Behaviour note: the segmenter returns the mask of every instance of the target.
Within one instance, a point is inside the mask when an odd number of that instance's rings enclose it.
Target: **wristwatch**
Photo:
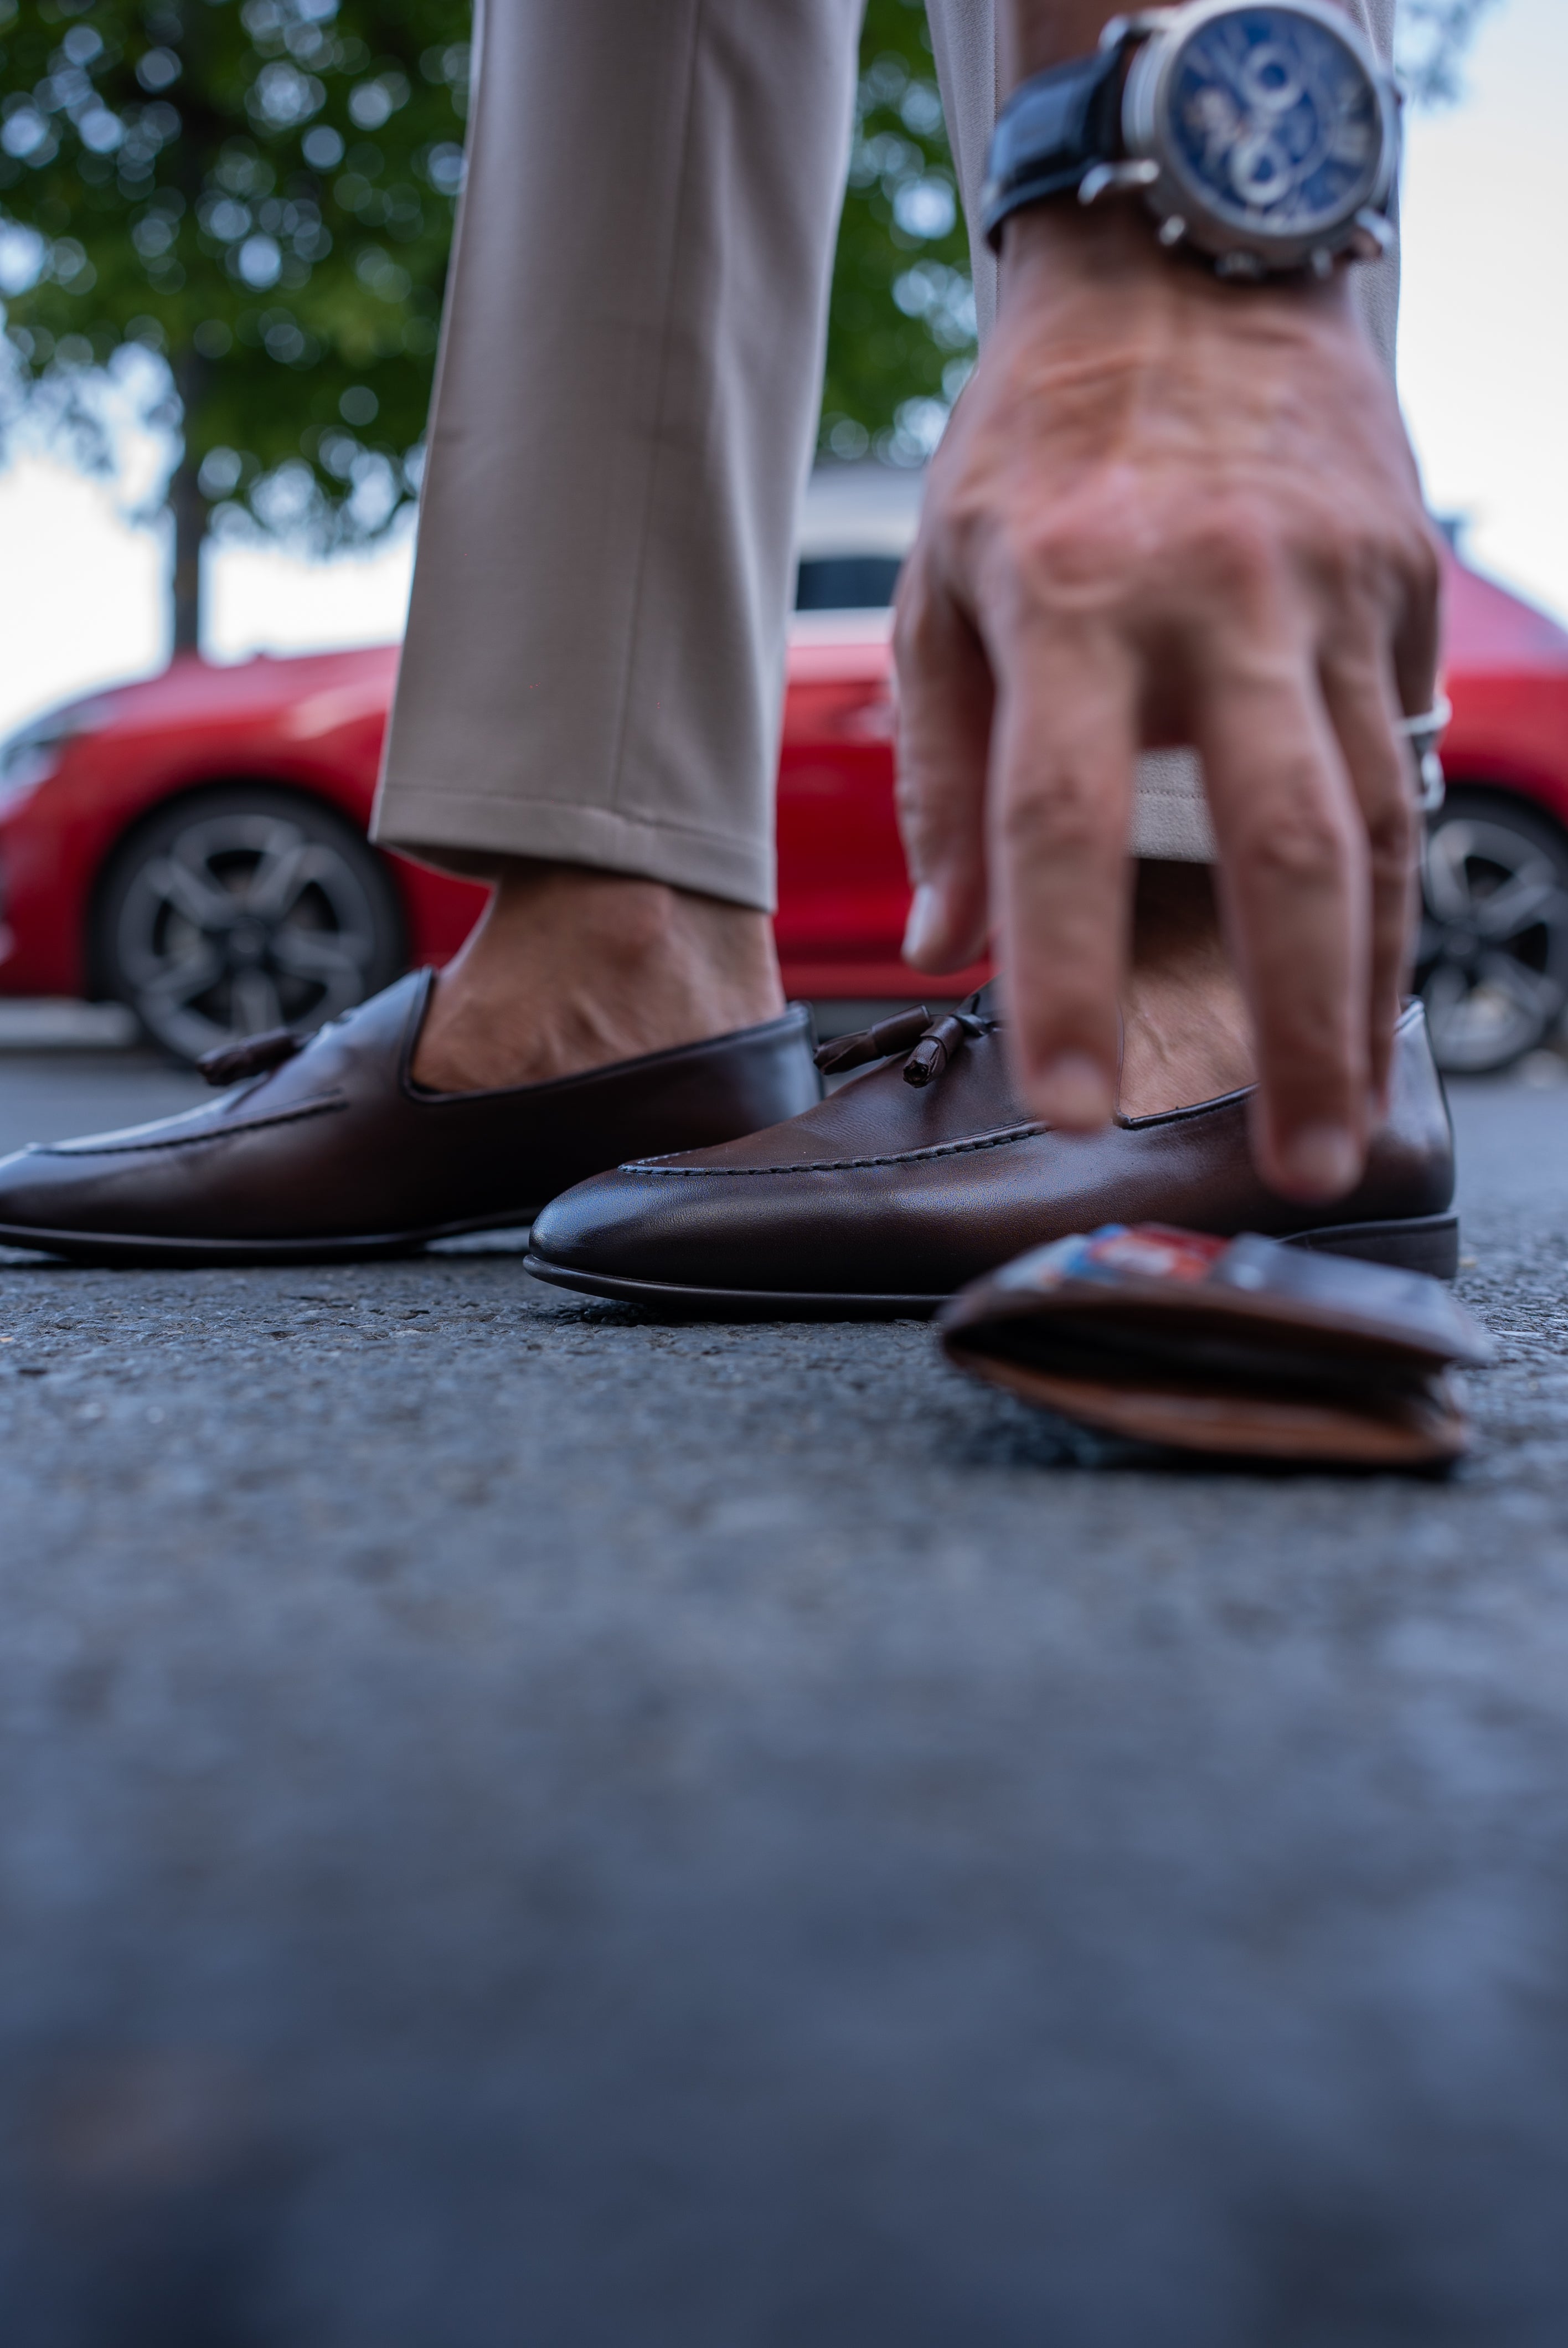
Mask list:
[[[1391,248],[1395,233],[1387,211],[1399,164],[1399,90],[1354,22],[1330,0],[1188,0],[1188,4],[1115,17],[1104,27],[1098,52],[1034,76],[1015,91],[997,118],[982,202],[982,227],[995,249],[1003,221],[1024,205],[1069,195],[1088,206],[1118,191],[1141,192],[1166,248],[1189,247],[1224,277],[1245,281],[1304,270],[1327,278],[1339,261],[1376,259]]]

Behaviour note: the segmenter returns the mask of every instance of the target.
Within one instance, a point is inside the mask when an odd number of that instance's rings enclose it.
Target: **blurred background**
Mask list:
[[[389,640],[400,633],[412,564],[413,492],[466,113],[467,10],[456,0],[257,0],[200,11],[204,52],[156,44],[158,7],[120,0],[0,0],[0,283],[7,329],[0,396],[0,730],[70,693],[160,665],[173,639],[171,489],[190,538],[205,524],[203,647],[210,658]],[[1461,521],[1471,560],[1568,616],[1568,471],[1560,459],[1568,329],[1560,287],[1559,102],[1568,88],[1568,12],[1559,0],[1439,0],[1407,6],[1401,52],[1417,95],[1408,117],[1402,388],[1434,510]],[[872,0],[865,34],[860,117],[835,274],[822,431],[824,457],[914,464],[929,450],[973,354],[967,259],[920,7]],[[246,85],[248,99],[194,128],[198,100]],[[175,469],[181,393],[191,409],[188,466]]]
[[[463,179],[471,15],[461,0],[0,0],[0,1045],[40,1001],[100,1004],[93,1036],[140,1037],[185,1062],[238,1031],[318,1025],[415,960],[444,960],[475,918],[478,893],[372,851],[364,839],[394,664],[403,623],[447,251]],[[1568,10],[1560,0],[1402,0],[1398,58],[1408,91],[1400,381],[1432,508],[1450,535],[1449,806],[1431,836],[1419,979],[1445,1067],[1469,1073],[1512,1066],[1558,1037],[1568,991],[1568,470],[1559,458],[1568,348],[1558,262],[1560,100],[1568,88]],[[789,989],[847,1016],[908,987],[897,952],[907,893],[892,812],[886,608],[929,457],[975,357],[973,288],[921,0],[868,0],[852,155],[834,275],[816,470],[804,513],[780,782],[781,948]]]

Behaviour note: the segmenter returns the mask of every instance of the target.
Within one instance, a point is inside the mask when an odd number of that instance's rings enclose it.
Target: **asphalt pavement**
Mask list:
[[[1102,1451],[944,1368],[923,1325],[667,1325],[533,1284],[510,1241],[379,1267],[165,1275],[0,1260],[0,2337],[13,2348],[1562,2348],[1568,2309],[1568,1082],[1460,1087],[1466,1299],[1498,1334],[1500,1366],[1471,1385],[1481,1445],[1447,1480],[1195,1471]],[[190,1079],[130,1055],[0,1057],[0,1141],[116,1123],[192,1098]]]

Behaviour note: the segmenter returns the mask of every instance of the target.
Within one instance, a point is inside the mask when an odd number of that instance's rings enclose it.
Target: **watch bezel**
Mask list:
[[[1225,271],[1256,275],[1312,266],[1326,269],[1348,249],[1363,253],[1385,244],[1384,216],[1397,169],[1399,130],[1399,100],[1394,84],[1358,27],[1332,0],[1187,0],[1187,5],[1140,16],[1133,24],[1149,36],[1133,49],[1122,100],[1122,138],[1129,159],[1152,169],[1143,195],[1167,245],[1187,241]],[[1377,101],[1382,146],[1360,189],[1339,215],[1310,231],[1276,235],[1265,223],[1245,224],[1219,211],[1183,164],[1168,129],[1168,104],[1173,76],[1191,40],[1214,20],[1266,6],[1314,21],[1342,45],[1363,72]]]

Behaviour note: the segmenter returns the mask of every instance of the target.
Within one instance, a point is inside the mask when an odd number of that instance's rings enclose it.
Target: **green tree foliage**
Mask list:
[[[329,543],[376,536],[415,492],[456,197],[461,181],[470,10],[462,0],[0,0],[0,216],[5,222],[6,332],[24,387],[83,417],[82,387],[126,344],[166,356],[183,416],[184,458],[171,488],[186,577],[179,636],[194,640],[194,547],[210,509]]]
[[[15,388],[90,438],[98,371],[131,345],[167,360],[185,453],[169,489],[177,523],[176,641],[195,642],[199,544],[211,517],[330,545],[376,537],[415,493],[466,112],[469,0],[0,0],[0,277]],[[972,350],[973,317],[966,251],[921,0],[869,0],[853,160],[834,282],[823,439],[830,453],[917,458],[934,438]]]
[[[832,289],[821,434],[824,454],[852,458],[871,450],[896,461],[915,462],[928,452],[974,357],[975,323],[968,239],[960,211],[922,0],[868,0],[863,35],[854,143]]]
[[[169,484],[177,527],[176,641],[195,642],[198,548],[210,518],[329,544],[374,539],[415,494],[466,111],[470,0],[0,0],[0,276],[15,390],[81,432],[90,432],[97,372],[132,346],[168,361],[185,454]],[[974,313],[968,251],[921,0],[867,0],[854,145],[832,289],[822,427],[824,454],[917,462],[933,443],[974,355]],[[1452,96],[1458,59],[1489,0],[1405,0],[1402,59],[1420,98]]]

